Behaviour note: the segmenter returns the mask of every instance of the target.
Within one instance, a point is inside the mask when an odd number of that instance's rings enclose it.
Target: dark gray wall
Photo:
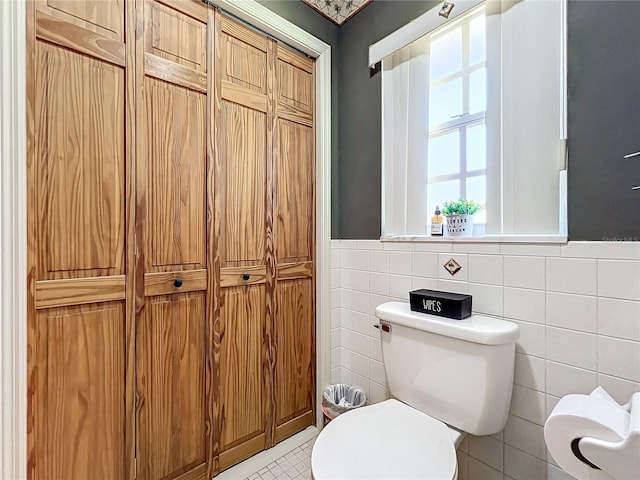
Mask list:
[[[568,124],[568,215],[570,240],[640,239],[640,191],[631,191],[631,186],[640,184],[640,159],[623,161],[622,155],[640,150],[640,36],[637,25],[640,21],[640,1],[570,0],[568,12],[569,55]],[[347,239],[374,239],[380,237],[381,179],[381,73],[370,74],[367,64],[368,46],[441,2],[376,0],[339,29],[339,91],[339,237]]]
[[[332,50],[332,99],[331,103],[332,117],[332,125],[331,132],[332,142],[331,153],[332,163],[331,167],[332,175],[332,190],[331,194],[332,202],[332,238],[339,238],[339,179],[338,152],[339,132],[338,103],[339,85],[337,51],[338,43],[338,26],[317,13],[311,8],[299,0],[257,0],[262,4],[282,17],[302,28],[331,46]]]
[[[568,18],[569,25],[568,90],[568,219],[570,240],[640,240],[640,190],[632,192],[631,187],[640,184],[640,158],[626,160],[622,158],[625,154],[640,151],[640,36],[638,28],[640,21],[640,1],[580,1],[569,1]]]
[[[342,26],[339,31],[338,59],[339,79],[339,179],[339,237],[346,239],[374,239],[380,237],[381,223],[381,73],[371,73],[368,67],[368,46],[374,43],[436,5],[440,1],[427,1],[375,0]]]

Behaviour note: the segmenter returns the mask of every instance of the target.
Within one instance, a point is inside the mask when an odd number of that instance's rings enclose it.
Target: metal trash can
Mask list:
[[[364,406],[366,402],[366,396],[364,392],[360,387],[344,384],[334,384],[327,387],[324,391],[321,408],[326,418],[326,423],[341,414],[353,409]]]

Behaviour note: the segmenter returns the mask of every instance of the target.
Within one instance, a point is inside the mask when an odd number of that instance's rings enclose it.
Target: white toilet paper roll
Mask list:
[[[618,405],[595,396],[581,395],[567,395],[560,400],[545,423],[544,432],[545,440],[549,451],[560,467],[578,480],[610,480],[614,477],[589,465],[576,448],[577,440],[584,437],[590,437],[610,441],[621,441],[627,434],[629,426],[630,416],[628,412]]]

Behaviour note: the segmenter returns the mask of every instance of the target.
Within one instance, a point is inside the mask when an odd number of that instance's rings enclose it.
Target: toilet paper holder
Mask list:
[[[602,388],[598,387],[589,395],[569,395],[560,400],[545,423],[545,439],[552,455],[563,469],[579,480],[610,480],[626,480],[637,477],[640,470],[640,392],[634,393],[627,404],[621,406]],[[557,438],[551,438],[554,434],[551,424],[560,417],[568,417],[572,415],[579,419],[584,418],[588,422],[605,424],[611,417],[611,430],[616,432],[607,439],[597,438],[576,430],[575,438],[570,431],[562,432],[564,438],[570,439],[570,451],[579,462],[572,461],[565,456],[556,458],[558,444]],[[612,441],[611,436],[619,437],[619,440]],[[571,430],[570,421],[566,429]]]

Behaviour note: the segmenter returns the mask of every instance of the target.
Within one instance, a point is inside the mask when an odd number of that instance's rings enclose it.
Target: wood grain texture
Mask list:
[[[36,113],[37,117],[38,192],[39,224],[41,228],[38,244],[40,252],[41,278],[87,277],[92,274],[124,274],[124,187],[125,173],[124,72],[121,68],[51,45],[38,42],[37,49]]]
[[[37,27],[36,32],[38,37],[45,40],[59,45],[91,56],[97,59],[112,63],[121,67],[125,67],[125,44],[120,40],[115,40],[104,36],[99,33],[93,32],[51,16],[41,12],[37,12]]]
[[[267,99],[264,95],[250,91],[233,83],[226,81],[222,81],[222,98],[230,102],[247,107],[251,109],[261,111],[259,112],[267,113]]]
[[[36,281],[36,308],[39,309],[119,300],[125,299],[126,292],[125,275],[95,277],[71,279]]]
[[[314,204],[313,190],[315,166],[313,147],[313,129],[284,119],[278,119],[278,145],[276,161],[276,197],[275,236],[277,243],[277,251],[278,261],[292,261],[311,260],[314,235],[314,223],[308,220],[314,218],[313,208]]]
[[[221,135],[223,139],[223,149],[221,153],[225,159],[222,182],[224,186],[223,214],[224,218],[223,230],[225,251],[224,256],[224,266],[258,265],[264,263],[265,239],[265,231],[264,227],[265,217],[266,159],[266,121],[265,114],[223,100],[221,107]]]
[[[169,60],[173,63],[186,66],[202,72],[206,72],[206,52],[207,48],[206,37],[207,24],[200,21],[193,19],[181,12],[157,2],[147,2],[148,13],[146,33],[147,37],[145,44],[148,53]]]
[[[221,62],[218,67],[224,80],[255,93],[266,95],[267,71],[266,38],[244,26],[230,20],[225,20],[225,26],[220,37],[219,47],[221,51]]]
[[[277,67],[278,71],[278,100],[279,104],[288,104],[311,113],[313,106],[313,93],[314,87],[313,76],[311,73],[300,68],[279,58]],[[284,51],[283,46],[280,51]]]
[[[275,324],[275,346],[276,356],[274,386],[276,401],[276,421],[278,427],[297,417],[313,411],[315,392],[314,384],[315,370],[312,352],[315,327],[313,307],[313,280],[309,278],[287,281],[278,281],[276,295],[278,306]]]
[[[205,141],[205,96],[174,85],[147,78],[146,83],[147,138],[148,143],[147,172],[147,272],[154,268],[190,264],[203,268],[205,264],[205,174],[206,164]]]
[[[34,393],[36,400],[34,433],[36,440],[36,448],[33,479],[104,479],[125,478],[128,470],[125,458],[125,365],[126,355],[124,339],[125,333],[125,313],[123,301],[105,304],[67,307],[43,311],[38,314],[35,327],[37,342],[33,346],[32,359],[37,366],[37,381]]]
[[[257,265],[259,266],[241,267],[230,267],[222,268],[220,272],[220,280],[218,284],[221,288],[236,286],[248,285],[265,283],[267,278],[266,266]],[[249,278],[245,280],[244,275],[249,275]]]
[[[145,296],[152,296],[195,291],[206,290],[207,286],[207,269],[194,270],[163,272],[149,273],[145,274]],[[181,282],[180,286],[175,286],[176,279]]]
[[[124,42],[125,22],[125,0],[35,0],[37,10],[59,19],[71,26],[77,26],[89,32],[99,33],[110,38]]]
[[[306,262],[282,263],[277,264],[277,274],[278,280],[295,279],[312,277],[314,273],[314,264],[310,261],[304,261]]]
[[[220,381],[218,398],[221,415],[218,433],[221,453],[222,452],[264,433],[268,419],[266,413],[266,401],[271,380],[268,374],[264,333],[265,327],[265,285],[251,285],[253,286],[225,288],[219,328],[220,334],[219,359],[217,366]]]
[[[152,54],[146,53],[144,56],[144,62],[145,74],[152,77],[202,93],[207,93],[207,74],[185,66],[175,64],[170,61]]]
[[[206,464],[205,403],[204,393],[206,344],[205,319],[205,293],[190,293],[148,298],[143,315],[139,318],[137,332],[137,374],[139,444],[138,473],[140,478],[151,479],[172,478]]]

